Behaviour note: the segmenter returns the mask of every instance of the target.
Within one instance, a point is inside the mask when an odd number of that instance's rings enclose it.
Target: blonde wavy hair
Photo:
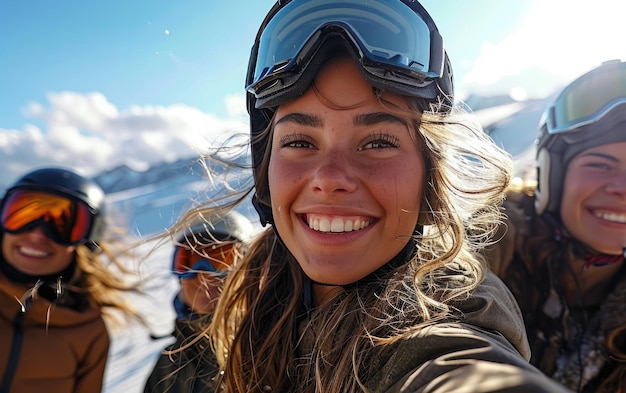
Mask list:
[[[119,240],[109,239],[98,243],[97,247],[82,245],[78,245],[75,250],[77,271],[73,278],[67,284],[68,289],[74,292],[85,296],[101,310],[104,319],[112,330],[116,331],[125,326],[132,320],[145,324],[146,323],[134,306],[128,295],[132,293],[138,294],[142,293],[141,285],[135,274],[120,259],[130,256],[132,248]]]
[[[366,392],[365,383],[377,349],[408,337],[428,324],[461,317],[453,305],[455,301],[467,298],[484,279],[486,267],[478,252],[488,245],[498,224],[502,222],[501,202],[512,175],[512,158],[492,142],[471,114],[458,106],[443,114],[435,109],[424,111],[424,102],[414,98],[407,98],[410,108],[401,112],[410,122],[412,131],[426,162],[426,177],[422,206],[427,207],[417,218],[424,232],[416,231],[414,238],[416,253],[411,259],[374,280],[362,280],[338,290],[332,301],[307,313],[303,305],[306,278],[298,263],[277,236],[273,227],[267,228],[250,246],[246,254],[227,279],[211,324],[206,328],[222,371],[216,380],[217,391],[240,392],[290,391],[297,385],[299,392]],[[200,214],[207,217],[242,203],[253,190],[247,189],[223,198],[221,206],[213,199],[211,207],[205,206],[189,212],[189,216]],[[267,176],[271,146],[267,146],[262,162],[254,174],[256,194],[261,201],[269,199]],[[272,125],[260,137],[271,141]],[[306,357],[298,357],[298,348],[306,348]],[[312,333],[315,338],[312,342],[302,341]],[[389,107],[390,103],[378,95],[380,102]]]

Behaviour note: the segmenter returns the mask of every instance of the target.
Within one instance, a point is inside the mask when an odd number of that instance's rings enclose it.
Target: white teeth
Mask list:
[[[343,232],[344,230],[344,221],[339,218],[333,218],[331,226],[331,232]]]
[[[596,211],[595,213],[596,217],[609,221],[621,223],[626,223],[626,215],[624,214],[619,214],[614,212],[600,211]]]
[[[327,217],[308,217],[308,224],[311,229],[322,232],[331,232],[336,233],[356,231],[364,228],[368,226],[369,222],[358,219],[348,219],[340,217],[333,217],[332,220]]]
[[[47,255],[47,253],[34,249],[25,247],[21,247],[20,250],[20,252],[26,255],[36,257],[43,257]]]
[[[319,219],[318,229],[319,231],[326,232],[330,232],[330,221],[327,219],[321,219],[320,221]]]

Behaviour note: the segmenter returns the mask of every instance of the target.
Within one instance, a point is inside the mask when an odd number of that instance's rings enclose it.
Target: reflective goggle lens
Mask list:
[[[389,69],[390,65],[398,74],[405,73],[404,77],[411,78],[411,83],[417,85],[434,80],[442,75],[444,54],[442,40],[437,31],[432,31],[425,21],[409,7],[400,1],[361,0],[325,1],[293,0],[276,13],[261,34],[253,77],[247,89],[258,98],[275,94],[293,84],[287,74],[302,73],[300,57],[312,56],[317,43],[324,40],[319,33],[328,26],[338,27],[346,32],[359,48],[364,59],[363,66],[371,73],[380,78],[398,80]]]
[[[566,132],[599,120],[619,104],[626,104],[626,62],[618,64],[608,64],[584,76],[573,82],[561,93],[552,105],[547,123],[548,131],[551,134]]]
[[[234,243],[225,243],[227,244],[213,245],[198,249],[193,250],[181,245],[177,245],[175,250],[173,264],[173,272],[181,278],[190,278],[201,272],[209,272],[218,275],[226,275],[228,268],[234,263],[237,250]]]
[[[0,216],[0,221],[4,230],[10,233],[20,233],[31,229],[39,225],[43,226],[46,233],[51,239],[61,244],[73,244],[87,239],[93,222],[93,217],[87,205],[82,202],[64,196],[37,191],[17,190],[9,193],[5,198]]]

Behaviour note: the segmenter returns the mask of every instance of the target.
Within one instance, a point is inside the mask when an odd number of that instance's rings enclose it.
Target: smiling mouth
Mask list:
[[[357,231],[365,228],[370,225],[370,220],[364,217],[357,216],[353,217],[339,216],[325,216],[312,214],[308,214],[306,217],[306,221],[310,229],[321,232],[328,233],[339,233]]]
[[[594,211],[594,216],[601,219],[612,222],[621,223],[626,223],[626,214],[622,213],[618,213],[609,211]]]
[[[19,251],[23,254],[32,257],[45,257],[49,254],[32,248],[26,247],[20,247]]]

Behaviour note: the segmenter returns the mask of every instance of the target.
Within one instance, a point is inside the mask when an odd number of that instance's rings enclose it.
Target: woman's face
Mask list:
[[[195,313],[204,314],[209,313],[213,311],[221,294],[224,279],[208,271],[200,271],[192,277],[185,277],[180,279],[182,297],[185,302]],[[207,254],[201,258],[210,260],[212,265],[221,269],[225,269],[236,262],[239,258],[240,248],[231,243],[220,246],[213,246],[209,245],[201,251]]]
[[[588,149],[580,153],[571,160],[567,168],[564,181],[563,194],[560,211],[564,226],[573,236],[588,246],[600,252],[615,255],[620,254],[626,245],[626,154],[626,142],[618,142],[599,146]]]
[[[201,272],[193,277],[181,279],[180,283],[182,295],[184,300],[194,312],[201,314],[209,313],[213,311],[217,303],[217,301],[221,293],[222,281],[220,278],[212,276],[210,273],[203,273]]]
[[[61,246],[46,236],[41,227],[37,227],[29,231],[17,234],[4,233],[2,237],[2,252],[7,262],[16,269],[23,273],[36,276],[53,274],[60,272],[69,266],[74,257],[75,246]]]
[[[317,93],[311,87],[304,95],[278,108],[276,112],[268,177],[275,226],[281,238],[307,275],[314,281],[331,284],[347,284],[359,280],[388,262],[407,244],[415,229],[423,192],[425,168],[421,150],[417,145],[406,120],[385,107],[376,99],[371,86],[361,76],[352,59],[346,57],[331,61],[319,73],[314,82]],[[408,108],[405,98],[386,92],[382,97],[403,109]]]

